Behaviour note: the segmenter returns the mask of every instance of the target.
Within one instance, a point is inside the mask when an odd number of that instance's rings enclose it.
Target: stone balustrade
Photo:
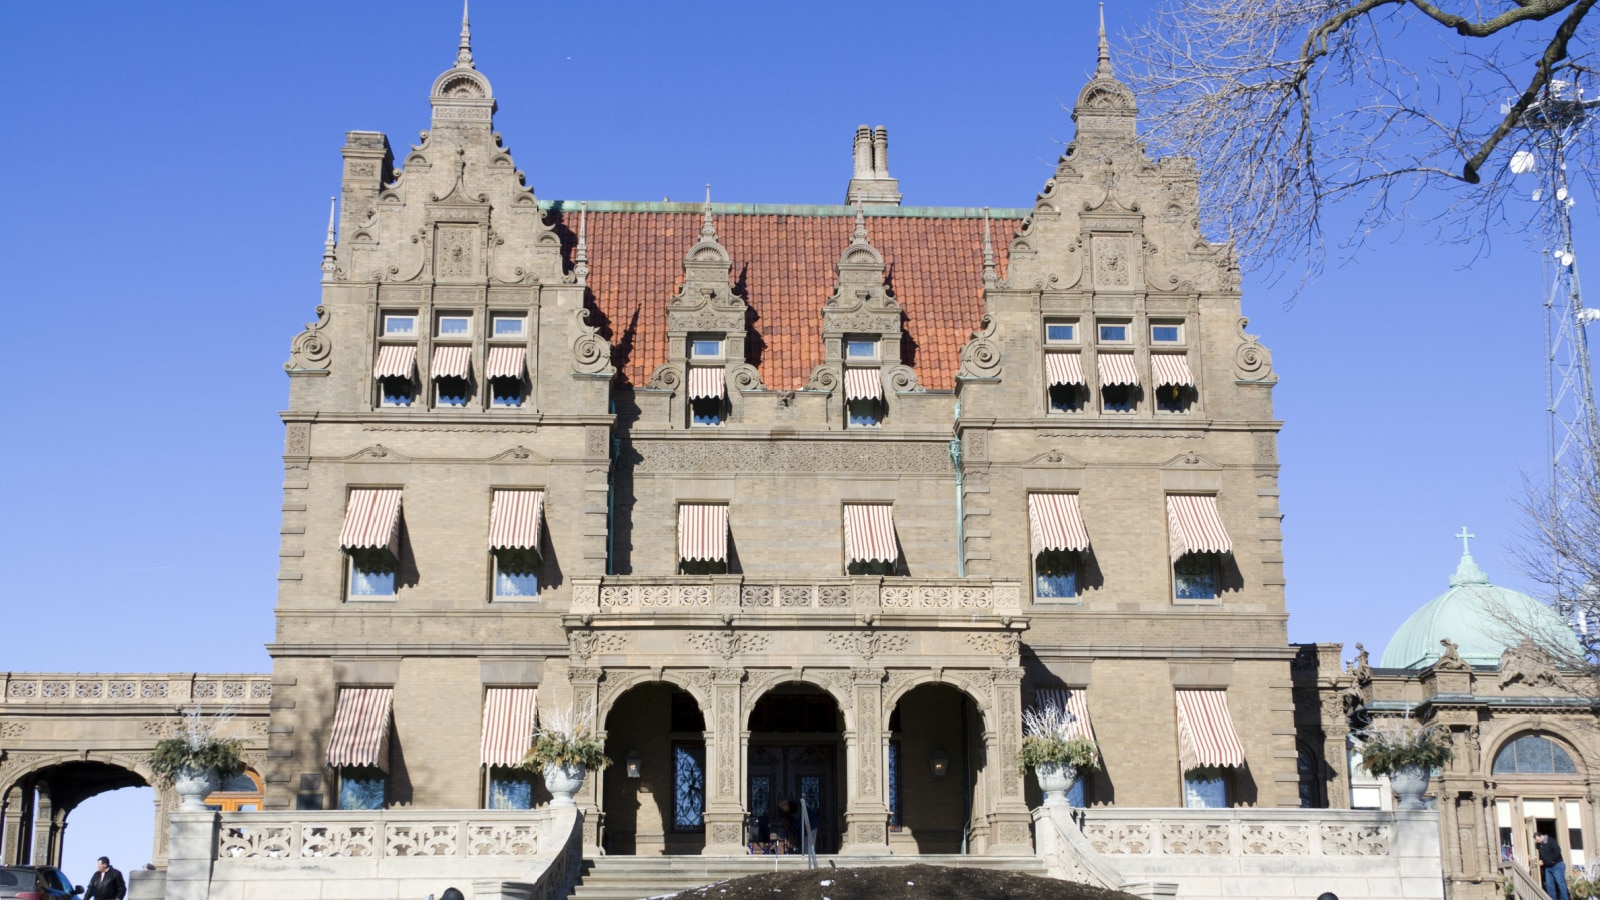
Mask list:
[[[1390,854],[1395,840],[1393,815],[1375,811],[1340,811],[1322,818],[1316,810],[1223,809],[1118,810],[1114,808],[1093,808],[1082,813],[1082,833],[1098,853],[1115,858],[1130,856],[1163,856],[1382,857]]]
[[[0,673],[0,704],[9,706],[39,704],[143,704],[164,705],[197,703],[209,706],[257,707],[265,709],[271,699],[271,681],[268,675],[182,673],[166,674],[104,674]]]
[[[553,811],[546,808],[529,811],[474,811],[464,819],[461,814],[420,811],[326,812],[255,812],[225,815],[217,831],[216,859],[293,859],[538,856],[547,854]],[[566,836],[555,837],[558,846]]]
[[[942,613],[1007,615],[1021,612],[1022,584],[984,579],[927,579],[892,577],[846,577],[800,581],[781,581],[735,575],[727,576],[608,576],[598,579],[573,579],[573,613],[702,612],[733,610],[788,612],[890,612],[934,614]]]

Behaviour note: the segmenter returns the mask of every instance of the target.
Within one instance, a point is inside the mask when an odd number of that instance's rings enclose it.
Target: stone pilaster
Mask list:
[[[844,841],[840,852],[844,855],[879,855],[888,853],[887,838],[888,814],[885,763],[887,734],[883,717],[883,684],[886,674],[881,668],[857,668],[851,670],[854,705],[853,727],[845,732],[848,797]]]
[[[582,813],[583,843],[583,855],[591,858],[601,856],[600,831],[603,825],[600,799],[603,795],[604,770],[590,773],[576,800]],[[568,669],[568,678],[571,685],[574,709],[580,710],[587,709],[594,710],[596,717],[600,717],[599,702],[599,680],[603,670],[596,668],[581,667]],[[603,720],[596,722],[596,737],[603,743],[606,737]]]
[[[55,826],[52,802],[49,795],[47,786],[41,781],[33,818],[32,857],[31,864],[38,866],[54,865],[51,854],[55,844],[54,838]]]
[[[1021,687],[1024,671],[1020,666],[990,669],[993,679],[993,728],[988,730],[986,736],[989,763],[986,767],[989,782],[988,837],[984,851],[990,855],[1031,856],[1034,852],[1030,831],[1031,814],[1025,802],[1023,779],[1015,764],[1022,732],[1021,717]]]
[[[707,771],[705,824],[706,832],[705,855],[738,855],[746,852],[743,830],[744,815],[743,786],[747,781],[744,770],[747,754],[744,750],[742,703],[741,695],[745,672],[743,668],[722,668],[713,670],[709,716],[711,730],[706,749]]]
[[[28,836],[31,828],[31,807],[34,795],[31,789],[24,784],[13,786],[0,800],[4,801],[3,812],[3,846],[3,855],[0,859],[0,865],[27,865],[29,860]]]

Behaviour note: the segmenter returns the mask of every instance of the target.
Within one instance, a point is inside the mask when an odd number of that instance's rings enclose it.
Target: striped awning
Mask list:
[[[898,559],[898,549],[892,515],[892,506],[880,504],[844,504],[844,527],[847,563],[878,561],[893,563]]]
[[[540,547],[544,493],[540,490],[513,489],[493,491],[489,544],[491,550],[510,549],[532,549],[537,551]]]
[[[1169,521],[1169,548],[1171,559],[1175,561],[1187,553],[1231,553],[1231,540],[1220,518],[1215,495],[1167,495],[1167,509]]]
[[[526,350],[520,346],[498,346],[490,348],[484,373],[487,379],[507,378],[520,380],[524,374],[526,366]]]
[[[350,492],[345,519],[340,534],[340,549],[345,550],[364,548],[388,548],[393,550],[397,542],[402,493],[402,489],[355,489]]]
[[[1065,707],[1072,717],[1071,725],[1073,737],[1094,741],[1094,734],[1086,702],[1086,690],[1082,688],[1038,688],[1036,692],[1036,704],[1041,706],[1050,705]]]
[[[727,517],[727,506],[722,504],[702,504],[684,503],[679,505],[678,527],[679,559],[686,561],[726,561],[728,528]]]
[[[1232,723],[1224,690],[1176,690],[1176,701],[1180,756],[1183,771],[1213,767],[1239,767],[1245,764],[1244,750]]]
[[[1049,386],[1064,385],[1080,385],[1084,383],[1079,353],[1049,352],[1045,354],[1046,369]]]
[[[1171,385],[1194,387],[1194,379],[1186,361],[1186,356],[1179,354],[1151,354],[1151,361],[1156,387]]]
[[[1139,375],[1132,354],[1124,353],[1107,353],[1098,355],[1100,383],[1103,387],[1121,385],[1138,386],[1140,382]]]
[[[1077,495],[1070,493],[1029,493],[1028,499],[1033,555],[1053,550],[1086,551],[1089,547],[1089,540],[1081,518]]]
[[[388,767],[388,749],[393,697],[393,688],[346,688],[339,691],[336,711],[328,745],[327,764],[331,767],[358,766],[372,766],[386,771]]]
[[[537,718],[536,688],[490,688],[486,690],[481,741],[481,765],[508,767],[519,764],[531,746]]]
[[[725,397],[725,386],[724,369],[720,367],[691,367],[689,372],[688,395],[690,399],[721,398]]]
[[[866,399],[881,399],[883,395],[880,371],[875,368],[846,368],[845,373],[845,396],[847,401]]]
[[[471,348],[467,346],[441,346],[434,349],[432,370],[431,374],[433,378],[469,378],[471,367]]]
[[[374,379],[393,378],[412,378],[415,372],[416,352],[416,345],[384,345],[379,348],[373,374]]]

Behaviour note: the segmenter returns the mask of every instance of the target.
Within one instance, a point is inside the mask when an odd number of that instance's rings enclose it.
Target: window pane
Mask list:
[[[1184,806],[1191,808],[1227,808],[1226,780],[1220,777],[1201,779],[1184,778]]]
[[[695,358],[718,357],[722,356],[722,341],[714,339],[696,339],[691,342],[691,356]]]
[[[395,572],[370,572],[362,571],[352,561],[351,569],[350,596],[392,596],[395,592]]]
[[[698,426],[714,426],[722,424],[724,407],[723,398],[698,398],[690,401],[691,423]]]
[[[1180,330],[1178,325],[1157,325],[1152,327],[1152,342],[1176,342],[1180,340]]]
[[[1190,600],[1204,600],[1217,599],[1216,561],[1211,554],[1190,553],[1183,556],[1174,564],[1175,591],[1177,599]]]
[[[412,384],[408,379],[387,378],[380,381],[381,404],[385,406],[411,406],[412,394]]]
[[[1037,555],[1035,562],[1035,598],[1049,599],[1075,598],[1078,594],[1078,584],[1081,561],[1078,553],[1067,551],[1048,551]]]
[[[492,405],[499,407],[516,407],[522,405],[522,384],[518,379],[500,378],[491,381],[491,391]]]
[[[439,335],[444,336],[463,336],[468,334],[470,319],[466,317],[454,316],[440,317],[439,324]]]
[[[385,806],[386,778],[351,777],[347,776],[340,779],[339,810],[381,810]]]
[[[1074,412],[1082,409],[1082,395],[1077,384],[1058,384],[1050,386],[1049,393],[1051,411],[1058,412]]]
[[[495,316],[493,320],[493,334],[497,337],[519,337],[524,334],[525,320],[523,316]]]
[[[887,771],[889,814],[891,825],[896,826],[902,825],[900,791],[900,743],[891,741],[888,748],[888,767]]]
[[[1106,411],[1120,412],[1133,410],[1135,405],[1134,387],[1127,385],[1109,385],[1102,388],[1103,405]]]
[[[384,335],[389,336],[403,336],[415,334],[415,316],[406,316],[391,315],[385,316],[384,325]]]
[[[847,406],[848,424],[852,426],[876,426],[881,424],[882,412],[880,401],[868,398],[848,401]]]
[[[771,779],[766,776],[756,776],[751,778],[750,785],[751,816],[763,817],[769,815],[769,804],[771,792]]]
[[[1126,325],[1108,325],[1104,324],[1099,326],[1100,341],[1111,342],[1124,342],[1128,339],[1127,334],[1128,329]]]
[[[526,810],[533,808],[533,793],[531,780],[527,775],[516,771],[498,767],[491,770],[491,776],[488,809],[499,809]]]
[[[704,747],[699,745],[676,744],[674,748],[674,827],[680,829],[695,829],[703,827],[703,818],[705,787],[704,778]]]
[[[1070,806],[1078,808],[1087,807],[1086,792],[1087,777],[1080,773],[1079,777],[1074,781],[1072,787],[1067,793],[1067,799]]]
[[[495,597],[537,597],[539,593],[538,577],[536,573],[514,574],[501,570],[497,570],[495,580]]]
[[[1046,328],[1046,340],[1052,342],[1069,342],[1075,339],[1075,325],[1065,323],[1047,323]]]
[[[1552,774],[1577,775],[1575,763],[1567,752],[1553,741],[1542,736],[1529,734],[1521,736],[1503,748],[1497,755],[1492,766],[1492,774]]]
[[[469,390],[466,378],[451,378],[440,378],[436,380],[438,387],[438,402],[441,407],[466,407]]]
[[[877,357],[877,342],[868,340],[851,340],[846,342],[846,354],[848,358],[857,359],[872,359]]]

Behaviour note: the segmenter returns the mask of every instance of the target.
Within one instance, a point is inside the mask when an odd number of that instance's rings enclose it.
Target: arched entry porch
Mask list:
[[[663,681],[641,683],[628,689],[613,701],[604,720],[606,752],[614,764],[600,776],[602,844],[608,854],[626,855],[697,854],[705,849],[706,753],[707,729],[705,716],[694,696],[679,686]]]
[[[983,716],[973,699],[950,685],[929,683],[916,686],[892,702],[888,723],[887,771],[891,853],[965,853],[971,849],[971,829],[980,784],[988,761],[983,749]]]
[[[69,815],[86,800],[101,794],[126,788],[150,786],[152,774],[130,760],[116,762],[84,758],[39,759],[31,768],[0,787],[0,806],[4,823],[0,861],[7,865],[60,865]],[[164,818],[159,808],[156,813],[157,822]]]
[[[758,697],[748,718],[745,739],[747,754],[745,806],[750,817],[750,839],[774,850],[781,840],[799,846],[801,809],[812,812],[817,827],[816,850],[820,853],[837,853],[844,830],[848,796],[844,762],[847,751],[844,715],[832,695],[818,686],[801,682],[777,684]]]

